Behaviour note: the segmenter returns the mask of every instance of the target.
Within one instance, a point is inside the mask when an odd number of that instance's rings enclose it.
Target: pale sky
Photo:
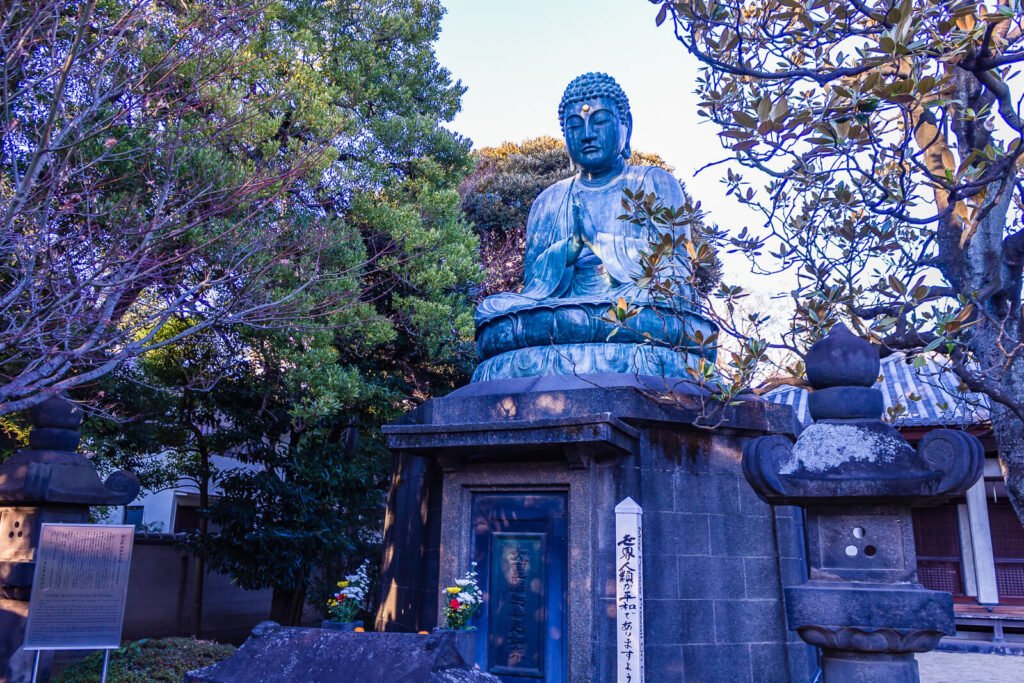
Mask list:
[[[437,48],[438,60],[469,88],[462,100],[462,110],[449,127],[472,140],[475,147],[493,146],[506,141],[519,141],[541,135],[561,136],[557,115],[558,102],[567,83],[586,71],[603,71],[615,77],[629,97],[634,121],[632,148],[661,154],[709,213],[709,220],[731,230],[746,226],[759,227],[758,216],[726,196],[720,181],[724,167],[709,168],[694,178],[694,172],[704,164],[726,157],[711,125],[699,123],[695,90],[697,63],[676,40],[667,21],[660,29],[653,23],[658,7],[644,0],[442,0],[447,10]],[[747,288],[766,289],[766,279],[753,280],[744,257],[723,255],[727,280]]]

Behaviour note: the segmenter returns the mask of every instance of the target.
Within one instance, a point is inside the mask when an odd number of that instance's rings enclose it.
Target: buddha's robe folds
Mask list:
[[[618,218],[623,212],[623,189],[652,191],[663,205],[675,208],[684,204],[684,196],[679,183],[671,174],[657,167],[627,166],[621,174],[598,187],[588,187],[577,178],[569,178],[554,184],[541,193],[532,206],[528,221],[524,287],[520,294],[502,293],[487,298],[478,306],[476,317],[478,325],[497,316],[548,302],[610,302],[621,296],[634,303],[646,300],[644,292],[636,287],[635,280],[641,273],[641,253],[647,251],[660,236],[652,225],[636,225]],[[574,233],[578,230],[586,239],[576,259],[571,258],[574,248]],[[688,273],[688,265],[682,260],[673,265],[682,276]],[[673,239],[682,233],[688,235],[688,228],[679,228]],[[689,292],[679,291],[680,296],[687,297]]]

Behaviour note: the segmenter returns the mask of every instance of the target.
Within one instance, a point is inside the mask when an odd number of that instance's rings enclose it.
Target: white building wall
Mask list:
[[[129,506],[143,506],[143,523],[151,531],[168,533],[173,532],[176,508],[180,498],[187,497],[193,500],[198,493],[198,488],[192,481],[183,480],[173,488],[152,492],[143,491]],[[233,469],[242,469],[256,472],[262,468],[258,465],[244,463],[234,458],[223,456],[211,456],[211,465],[215,471],[225,471]],[[111,509],[106,517],[100,523],[121,524],[125,517],[125,506]],[[211,489],[211,496],[219,495],[221,488],[215,484]]]

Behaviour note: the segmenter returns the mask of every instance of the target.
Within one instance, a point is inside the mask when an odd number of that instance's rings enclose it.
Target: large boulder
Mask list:
[[[185,676],[185,683],[343,683],[354,681],[365,683],[498,683],[498,679],[470,664],[462,656],[456,634],[443,632],[427,635],[404,633],[356,633],[312,628],[282,627],[273,622],[263,622],[254,629],[251,636],[232,657],[213,665],[190,672]]]

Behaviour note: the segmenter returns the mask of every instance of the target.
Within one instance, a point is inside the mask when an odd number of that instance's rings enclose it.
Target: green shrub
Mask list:
[[[207,666],[226,658],[235,652],[235,647],[210,641],[198,640],[191,638],[166,638],[162,639],[145,639],[124,644],[121,648],[112,651],[107,679],[108,683],[180,683],[187,671]],[[100,680],[104,652],[94,652],[83,660],[68,667],[52,679],[54,683],[94,683]]]

